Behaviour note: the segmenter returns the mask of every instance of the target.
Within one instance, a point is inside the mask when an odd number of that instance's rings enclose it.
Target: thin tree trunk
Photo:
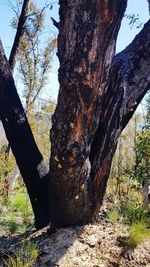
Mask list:
[[[19,168],[27,188],[31,202],[35,217],[35,225],[37,229],[44,227],[49,224],[49,220],[48,181],[48,170],[44,162],[41,154],[38,149],[34,139],[29,125],[18,95],[16,90],[9,66],[3,51],[2,45],[0,42],[0,115],[6,135]]]
[[[9,58],[9,64],[12,74],[13,74],[16,62],[16,59],[20,43],[22,37],[24,32],[24,26],[26,21],[28,8],[29,2],[31,0],[24,0],[22,7],[21,14],[19,18],[18,25],[16,33],[14,40],[13,46],[12,47]],[[5,176],[4,181],[4,189],[6,192],[6,197],[8,197],[9,189],[9,174],[7,170],[4,175]],[[7,167],[9,166],[9,158],[10,150],[11,148],[9,142],[6,148],[5,155],[6,168]]]
[[[20,43],[21,39],[22,35],[23,37],[24,31],[24,26],[26,21],[27,15],[28,7],[30,0],[24,0],[22,7],[21,13],[19,19],[16,33],[14,41],[10,54],[9,61],[9,65],[11,69],[12,73],[13,73],[16,62],[16,59]]]

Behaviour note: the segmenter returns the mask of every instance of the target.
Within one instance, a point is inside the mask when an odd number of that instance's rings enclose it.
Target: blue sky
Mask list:
[[[9,53],[12,45],[15,32],[10,26],[11,19],[14,15],[7,0],[0,0],[0,16],[1,20],[0,35],[5,51],[6,55],[9,56]],[[129,20],[125,17],[122,22],[121,28],[118,36],[117,45],[117,52],[121,51],[123,49],[132,41],[134,37],[134,36],[141,30],[136,28],[136,26],[132,27],[132,30],[129,24]],[[147,0],[128,0],[128,4],[126,12],[126,14],[132,14],[139,15],[140,19],[140,23],[141,22],[145,23],[149,18],[148,7]],[[59,65],[58,61],[56,56],[53,63],[53,66],[49,75],[49,84],[48,84],[46,89],[45,94],[48,98],[50,95],[56,99],[57,98],[58,86],[59,88],[57,77],[57,70],[59,66]],[[48,10],[46,20],[46,27],[45,31],[46,35],[48,35],[56,33],[56,31],[51,22],[50,16],[51,18],[51,16],[56,19],[55,20],[59,21],[58,14],[58,6],[59,5],[55,4],[52,10]],[[37,0],[39,1],[36,1],[40,7],[44,6],[45,0]],[[15,77],[17,83],[20,87],[18,80],[17,82],[17,77]],[[16,0],[10,0],[11,4],[12,3]]]

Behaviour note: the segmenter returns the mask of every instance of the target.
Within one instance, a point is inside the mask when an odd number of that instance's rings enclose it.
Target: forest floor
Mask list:
[[[129,235],[129,227],[122,224],[113,223],[109,220],[104,215],[100,214],[97,222],[85,226],[81,226],[64,229],[57,229],[56,233],[49,235],[46,228],[38,232],[29,231],[23,234],[18,235],[16,234],[12,235],[4,233],[0,236],[0,266],[19,267],[17,266],[30,267],[58,266],[65,267],[130,267],[141,267],[143,266],[150,267],[150,239],[148,238],[136,247],[129,246],[125,245],[123,241]],[[6,262],[8,258],[8,254],[11,257],[17,254],[23,245],[24,242],[32,242],[38,249],[38,255],[35,262],[30,265],[23,264],[13,265],[7,265]]]

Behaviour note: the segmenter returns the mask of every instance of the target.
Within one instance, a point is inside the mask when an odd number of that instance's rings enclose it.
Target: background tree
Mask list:
[[[37,8],[37,6],[31,1],[29,5],[27,19],[24,28],[24,33],[20,41],[20,45],[17,56],[19,65],[18,68],[20,73],[21,79],[24,85],[23,96],[25,99],[25,106],[27,117],[30,110],[32,110],[38,97],[41,93],[47,83],[48,79],[48,74],[51,68],[53,56],[55,52],[56,46],[56,41],[57,41],[56,37],[51,38],[43,45],[41,45],[42,39],[42,31],[44,30],[45,14],[45,10],[46,6],[41,10]],[[14,28],[17,28],[17,22],[15,17],[12,24]]]

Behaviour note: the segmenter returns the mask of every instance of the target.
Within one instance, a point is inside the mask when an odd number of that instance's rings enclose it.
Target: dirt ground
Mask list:
[[[122,241],[128,234],[128,229],[126,226],[112,223],[106,218],[100,216],[97,222],[86,226],[63,229],[58,229],[56,233],[49,235],[46,228],[37,232],[29,232],[22,235],[4,235],[0,237],[0,253],[1,259],[6,254],[13,255],[21,246],[24,239],[31,241],[39,247],[40,252],[36,262],[33,266],[36,267],[52,266],[71,267],[120,267],[141,267],[143,266],[150,267],[150,239],[145,240],[142,244],[133,249],[133,248],[124,246]],[[4,266],[1,261],[0,266]]]

